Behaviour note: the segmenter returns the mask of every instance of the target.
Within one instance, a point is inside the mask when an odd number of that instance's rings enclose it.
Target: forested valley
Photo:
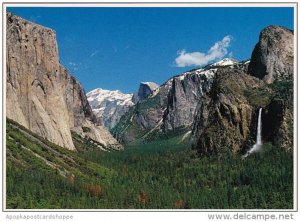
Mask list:
[[[77,135],[72,135],[78,151],[69,151],[41,138],[13,121],[7,119],[7,170],[6,174],[7,208],[14,209],[18,208],[77,209],[210,209],[255,209],[260,208],[273,209],[277,208],[286,209],[293,208],[293,153],[285,149],[265,144],[262,152],[253,154],[245,159],[240,154],[224,153],[199,157],[196,152],[192,150],[188,141],[182,141],[181,137],[175,136],[169,139],[153,141],[140,147],[140,143],[130,147],[123,151],[104,152],[94,148],[91,140],[83,139]],[[83,148],[89,146],[89,151]]]

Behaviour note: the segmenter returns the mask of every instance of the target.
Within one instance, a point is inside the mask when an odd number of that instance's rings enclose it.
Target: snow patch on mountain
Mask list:
[[[87,98],[90,105],[94,113],[98,119],[102,120],[103,124],[108,128],[113,128],[117,124],[123,114],[124,114],[128,111],[130,107],[134,105],[132,98],[133,94],[125,94],[118,90],[108,90],[97,88],[87,93]]]
[[[227,58],[225,58],[217,62],[210,65],[211,67],[214,66],[225,66],[234,65],[238,63],[239,62],[233,59]]]

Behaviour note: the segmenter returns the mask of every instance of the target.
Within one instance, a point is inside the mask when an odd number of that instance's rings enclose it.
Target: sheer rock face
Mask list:
[[[149,105],[144,105],[145,111],[137,112],[137,123],[143,126],[143,128],[152,129],[156,127],[165,132],[175,130],[181,127],[191,127],[193,119],[195,115],[195,110],[198,102],[201,98],[202,94],[209,91],[214,73],[217,69],[202,70],[204,69],[198,69],[174,77],[169,80],[158,88],[145,100],[141,102],[138,106],[149,103]]]
[[[202,105],[205,105],[205,100],[210,92],[217,70],[226,68],[239,69],[243,70],[247,67],[249,62],[237,62],[230,59],[223,59],[222,61],[209,65],[205,67],[192,70],[173,77],[168,80],[156,89],[146,98],[141,100],[123,116],[115,128],[113,128],[113,132],[118,139],[124,143],[129,143],[137,139],[148,140],[155,139],[158,137],[167,137],[175,135],[179,135],[190,134],[193,127],[195,117]]]
[[[140,85],[138,92],[138,96],[140,99],[144,99],[145,98],[151,94],[152,94],[155,89],[159,87],[156,83],[152,82],[141,82]]]
[[[251,61],[249,65],[248,73],[254,76],[264,80],[267,84],[273,83],[276,79],[280,80],[293,79],[294,57],[294,36],[292,31],[282,27],[274,26],[269,26],[262,30],[260,34],[259,41],[256,45],[251,57]]]
[[[56,41],[56,36],[53,30],[31,23],[11,14],[7,14],[7,30],[6,43],[7,61],[6,65],[7,70],[6,111],[7,117],[16,121],[31,130],[57,144],[65,147],[69,149],[74,149],[74,145],[72,139],[69,124],[65,119],[69,119],[67,108],[63,95],[64,91],[60,81],[60,66],[58,58],[58,51]]]
[[[113,137],[102,124],[100,120],[96,118],[88,101],[84,90],[78,81],[72,76],[68,72],[61,64],[60,68],[61,78],[62,76],[61,82],[65,92],[64,96],[68,111],[70,129],[82,135],[83,136],[87,136],[94,140],[95,140],[107,147],[114,149],[120,149],[121,145]],[[90,128],[85,130],[82,128]]]
[[[113,130],[113,132],[118,139],[125,144],[132,142],[137,139],[141,139],[145,140],[154,139],[158,136],[163,136],[170,133],[173,133],[178,130],[182,130],[184,132],[191,130],[196,108],[198,103],[201,98],[202,94],[209,91],[216,68],[209,68],[207,69],[198,69],[173,77],[157,88],[149,95],[145,98],[141,100],[124,115]]]
[[[259,42],[253,51],[247,74],[247,68],[237,66],[234,68],[219,69],[214,80],[211,91],[203,97],[202,102],[197,109],[197,113],[194,122],[192,134],[193,136],[193,147],[198,150],[201,154],[231,150],[233,152],[239,152],[250,148],[255,142],[258,113],[259,108],[263,107],[262,118],[262,136],[263,142],[271,142],[275,145],[291,149],[293,145],[293,53],[293,32],[281,27],[269,26],[261,32]]]
[[[132,100],[135,104],[136,103],[141,100],[145,99],[154,93],[155,90],[160,86],[153,82],[141,82],[139,86],[138,92],[133,94]]]
[[[293,88],[292,84],[294,77],[294,32],[283,27],[275,26],[269,26],[262,30],[260,34],[259,40],[252,54],[251,61],[249,65],[248,73],[259,78],[264,80],[268,84],[282,84],[285,82],[289,82],[290,86],[286,84],[277,94],[267,107],[267,109],[264,117],[265,121],[264,123],[269,128],[268,130],[266,139],[270,140],[275,145],[285,147],[289,149],[293,147]]]
[[[81,126],[84,122],[84,121],[88,119],[89,120],[96,123],[92,110],[87,101],[84,90],[81,86],[79,82],[72,76],[69,73],[61,64],[60,69],[60,74],[61,78],[60,81],[61,85],[64,89],[64,95],[69,117],[69,124],[71,128]]]
[[[285,99],[273,99],[267,107],[263,115],[262,123],[264,127],[263,130],[264,140],[272,142],[274,145],[282,147],[291,150],[293,146],[293,124],[294,120],[293,113],[293,91],[291,90],[286,93],[289,97],[285,97]],[[272,130],[269,129],[272,128]]]
[[[242,147],[246,145],[246,142],[253,140],[254,136],[256,120],[256,108],[248,102],[247,97],[246,98],[243,91],[264,87],[264,83],[256,78],[248,75],[239,70],[227,68],[218,70],[210,93],[203,98],[203,102],[201,106],[199,106],[194,123],[193,132],[193,145],[201,154],[205,154],[219,151],[229,149],[234,152],[240,151]]]
[[[211,85],[213,80],[213,76],[216,69],[211,69],[206,71],[195,71],[189,74],[173,78],[171,88],[170,86],[168,97],[168,101],[166,105],[166,109],[164,114],[163,127],[166,130],[173,130],[180,127],[187,127],[191,128],[195,114],[195,112],[198,102],[201,102],[201,97],[210,90]]]
[[[77,82],[59,62],[58,51],[55,32],[52,30],[25,20],[8,12],[7,15],[6,48],[6,66],[7,70],[6,89],[6,113],[7,117],[16,121],[34,132],[56,144],[72,150],[75,150],[71,135],[71,128],[80,132],[85,125],[88,125],[94,133],[86,134],[97,141],[109,144],[111,142],[113,146],[118,146],[116,141],[112,137],[108,140],[104,141],[100,139],[101,134],[97,129],[97,122],[88,103],[84,92],[78,81]]]

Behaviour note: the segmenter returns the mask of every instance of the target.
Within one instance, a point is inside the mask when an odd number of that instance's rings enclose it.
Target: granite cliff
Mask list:
[[[253,51],[251,58],[251,62],[249,66],[248,73],[254,76],[264,80],[266,83],[271,84],[276,80],[280,80],[293,79],[294,59],[294,43],[293,45],[294,38],[293,31],[290,30],[283,27],[275,26],[269,26],[262,30],[259,37],[259,41],[256,45]]]
[[[145,98],[141,100],[126,113],[120,120],[120,121],[112,131],[118,140],[126,144],[138,140],[148,140],[155,139],[162,136],[167,137],[173,134],[190,134],[198,103],[201,102],[203,95],[209,92],[211,86],[214,78],[214,75],[219,68],[223,68],[227,66],[238,65],[244,65],[229,59],[224,59],[225,63],[215,64],[209,65],[205,67],[192,70],[173,77],[168,80],[157,88]]]
[[[256,91],[265,90],[265,83],[256,78],[246,74],[238,69],[227,68],[218,70],[211,90],[209,94],[202,98],[203,102],[198,106],[198,110],[194,120],[193,133],[193,145],[201,154],[205,154],[229,149],[233,152],[239,152],[244,147],[254,141],[255,134],[256,114],[256,110],[265,100],[262,99],[257,105],[253,105],[248,99],[247,95],[247,91]]]
[[[71,130],[76,132],[83,136],[87,136],[105,146],[110,148],[117,149],[122,147],[97,121],[88,102],[84,91],[80,84],[59,62],[58,50],[55,32],[50,29],[28,21],[7,12],[6,35],[6,116],[52,142],[71,150],[75,150],[71,134]]]
[[[262,137],[264,142],[268,142],[291,149],[293,145],[293,71],[294,65],[293,38],[293,32],[282,27],[269,26],[261,31],[259,40],[254,49],[250,61],[238,62],[227,58],[202,68],[192,70],[171,78],[134,106],[122,117],[120,121],[112,131],[117,139],[125,144],[137,141],[143,142],[163,137],[167,138],[174,135],[182,135],[185,139],[191,135],[193,148],[202,154],[220,152],[229,150],[236,153],[246,152],[255,142],[257,123],[258,111],[262,106]]]
[[[239,67],[233,68],[221,69],[217,71],[211,91],[201,99],[205,102],[198,106],[193,128],[193,147],[202,154],[225,151],[229,149],[234,152],[243,152],[250,148],[254,143],[257,124],[257,117],[259,108],[263,107],[262,120],[262,140],[289,149],[293,148],[293,62],[294,58],[293,49],[293,32],[282,27],[270,26],[261,31],[259,41],[256,45],[253,51],[248,69]]]

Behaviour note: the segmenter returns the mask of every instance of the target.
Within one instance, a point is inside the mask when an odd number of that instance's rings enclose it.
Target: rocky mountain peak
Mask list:
[[[276,80],[293,79],[294,57],[294,36],[293,31],[283,27],[277,26],[269,26],[262,30],[259,37],[259,41],[256,45],[253,52],[251,57],[251,61],[249,65],[248,73],[254,76],[264,80],[268,84],[272,83]]]
[[[202,105],[198,106],[196,115],[193,126],[193,146],[201,153],[220,152],[224,149],[230,149],[234,152],[241,152],[253,145],[256,130],[258,115],[258,110],[262,107],[262,139],[275,145],[285,147],[288,149],[292,147],[293,143],[292,135],[293,121],[293,100],[292,85],[293,73],[293,32],[283,27],[267,26],[260,34],[259,41],[254,48],[248,70],[247,69],[248,61],[243,62],[244,67],[240,67],[241,62],[233,66],[217,69],[211,91],[202,100]]]
[[[235,60],[230,58],[225,58],[221,60],[210,65],[210,66],[214,67],[212,66],[223,66],[234,65],[238,63],[239,62]]]
[[[156,83],[152,82],[141,82],[139,88],[138,92],[138,96],[140,99],[144,99],[145,98],[151,94],[152,94],[155,89],[159,87]]]
[[[91,91],[87,94],[87,98],[97,118],[100,119],[107,128],[113,128],[120,119],[123,114],[127,112],[130,107],[134,105],[132,99],[134,94],[125,94],[118,90],[114,90],[112,91],[99,88]]]
[[[146,98],[150,95],[160,86],[153,82],[141,82],[139,86],[138,92],[133,95],[133,102],[136,103],[141,100],[145,99]]]
[[[293,34],[293,31],[285,27],[281,26],[269,25],[261,31],[259,37],[260,39],[267,38],[272,38],[277,40],[277,41],[282,39],[287,33],[289,34]]]

